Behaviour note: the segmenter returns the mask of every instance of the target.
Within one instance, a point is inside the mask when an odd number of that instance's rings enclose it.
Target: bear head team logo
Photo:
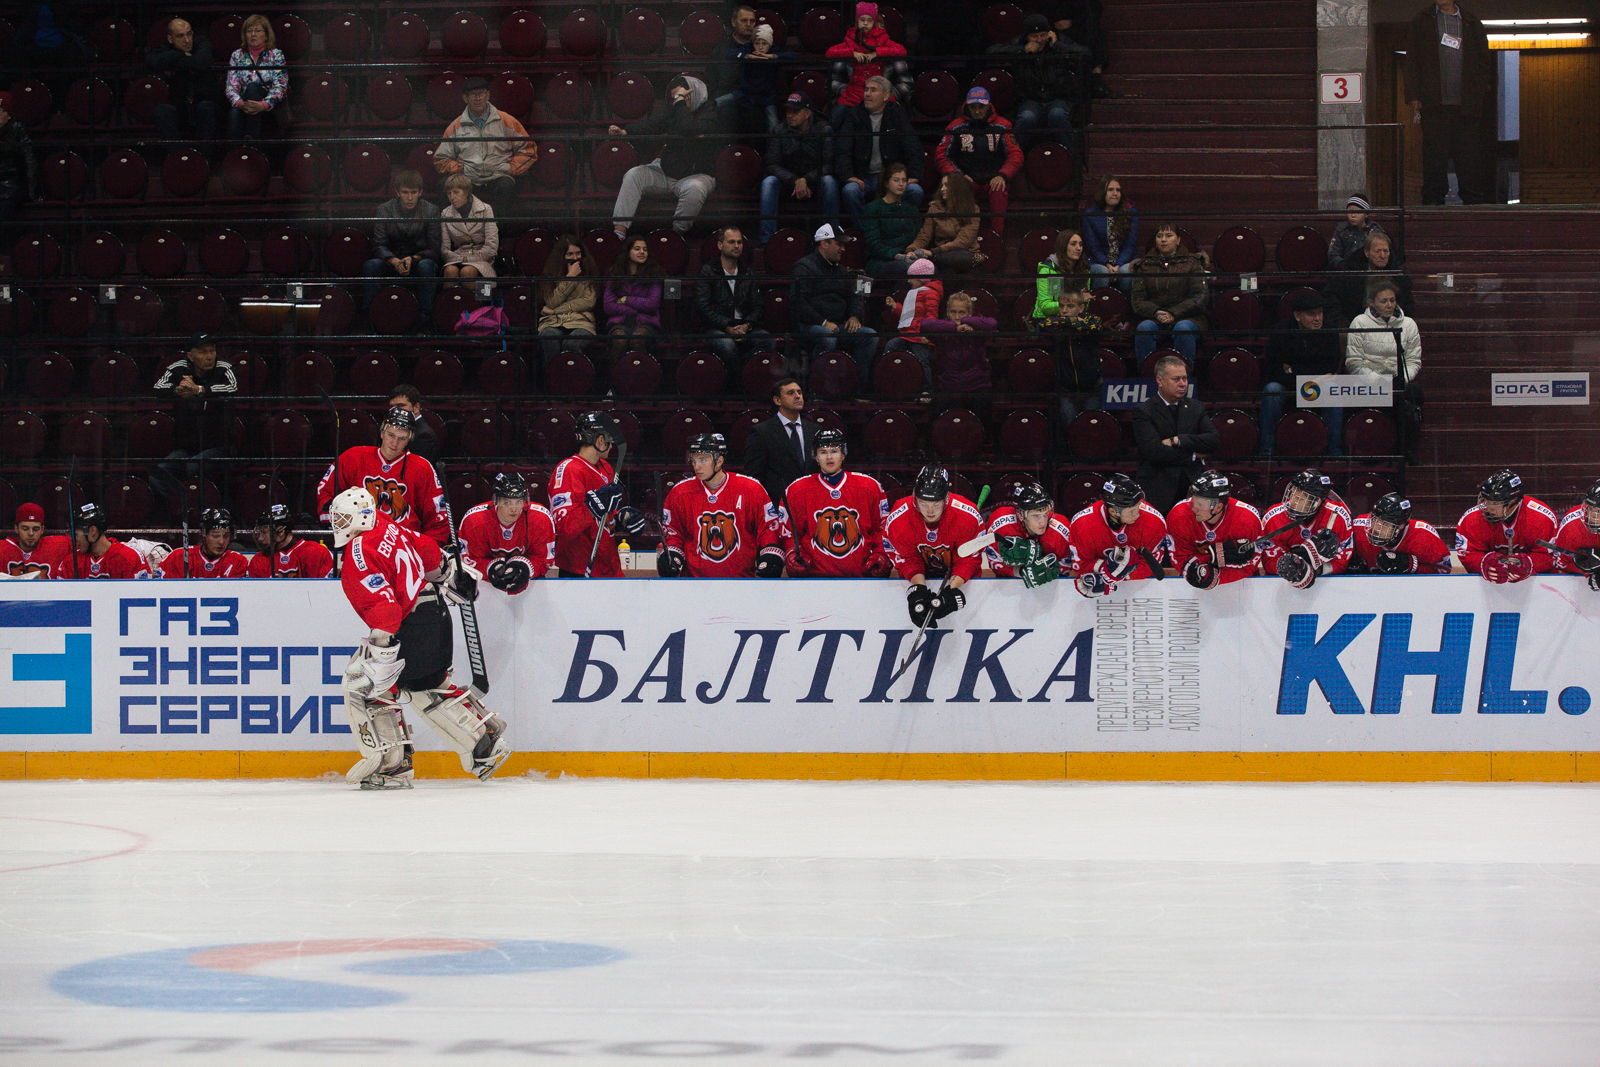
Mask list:
[[[918,546],[918,551],[923,561],[925,577],[941,577],[949,572],[951,557],[951,548],[947,545],[934,546],[923,544]]]
[[[843,506],[820,509],[815,516],[814,540],[817,546],[827,553],[837,558],[847,557],[858,547],[862,539],[858,511]]]
[[[369,476],[364,479],[363,486],[373,497],[378,509],[396,521],[402,520],[408,514],[407,488],[405,484],[394,479],[377,476]]]
[[[702,558],[714,562],[720,562],[731,556],[740,544],[735,514],[720,511],[702,513],[699,517],[698,547]]]

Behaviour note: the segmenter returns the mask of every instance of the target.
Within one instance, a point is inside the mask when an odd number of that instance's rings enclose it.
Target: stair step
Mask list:
[[[1314,26],[1316,22],[1316,0],[1238,0],[1225,4],[1174,3],[1169,0],[1119,0],[1105,6],[1103,22],[1115,41],[1116,32],[1124,27],[1160,26],[1176,30],[1189,29],[1228,29],[1250,32],[1265,28]]]
[[[1095,124],[1087,128],[1085,132],[1088,152],[1146,150],[1157,149],[1169,151],[1214,151],[1218,149],[1296,151],[1312,153],[1313,160],[1317,148],[1315,131],[1287,131],[1267,129],[1212,131],[1204,130],[1149,131],[1145,130],[1127,130]]]
[[[1134,70],[1146,75],[1156,71],[1167,77],[1217,77],[1291,75],[1306,79],[1316,71],[1316,54],[1314,49],[1298,48],[1207,48],[1197,44],[1175,48],[1124,48],[1119,40],[1113,37],[1110,72],[1120,74]],[[1300,94],[1310,95],[1314,88],[1307,82],[1300,87]],[[1123,84],[1120,79],[1112,85]]]
[[[1192,73],[1126,73],[1112,70],[1107,73],[1107,81],[1116,92],[1131,96],[1184,102],[1185,107],[1197,101],[1214,99],[1219,86],[1215,77],[1198,77]],[[1308,74],[1269,73],[1265,74],[1228,73],[1226,77],[1226,89],[1232,98],[1243,100],[1268,100],[1291,101],[1311,98],[1314,87]],[[1182,121],[1182,117],[1169,112],[1166,121],[1171,122]],[[1228,118],[1218,117],[1218,121],[1231,122]]]
[[[1166,25],[1140,24],[1117,28],[1114,40],[1115,50],[1132,55],[1146,49],[1218,48],[1234,48],[1246,45],[1253,50],[1266,48],[1307,51],[1315,55],[1317,30],[1312,26],[1291,26],[1255,29],[1246,39],[1241,37],[1237,29],[1213,27],[1176,29]]]
[[[1100,125],[1314,125],[1316,121],[1316,104],[1307,96],[1305,100],[1289,99],[1188,98],[1179,100],[1151,96],[1095,101],[1092,127]],[[1212,88],[1232,90],[1231,84]]]

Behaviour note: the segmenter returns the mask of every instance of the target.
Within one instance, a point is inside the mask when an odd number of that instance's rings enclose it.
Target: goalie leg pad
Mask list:
[[[385,696],[373,698],[353,697],[347,693],[345,704],[352,731],[363,757],[346,772],[347,781],[364,789],[410,788],[414,776],[411,755],[409,726],[405,723],[399,704]]]
[[[417,709],[423,719],[456,750],[464,770],[484,780],[491,776],[512,752],[502,738],[506,728],[505,722],[489,710],[468,690],[451,683],[447,677],[441,687],[414,693]]]

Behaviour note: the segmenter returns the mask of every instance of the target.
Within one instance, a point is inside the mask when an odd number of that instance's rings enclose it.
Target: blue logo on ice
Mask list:
[[[57,972],[50,984],[57,993],[85,1002],[115,1007],[166,1011],[270,1013],[341,1010],[386,1005],[406,1001],[407,995],[392,989],[252,974],[250,970],[287,960],[302,961],[321,956],[382,954],[342,966],[345,971],[389,977],[427,978],[518,974],[592,966],[627,958],[624,952],[594,945],[545,941],[410,937],[406,938],[312,940],[185,948],[137,953],[89,961]]]
[[[46,707],[0,706],[0,734],[92,734],[92,641],[89,633],[62,633],[62,653],[12,653],[9,682],[56,681],[65,682],[65,701],[62,706]],[[44,629],[57,630],[89,627],[91,623],[91,600],[38,601],[0,601],[0,629]]]

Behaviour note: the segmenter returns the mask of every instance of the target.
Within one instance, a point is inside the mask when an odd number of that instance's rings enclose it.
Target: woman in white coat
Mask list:
[[[495,278],[494,260],[498,252],[499,237],[492,207],[482,199],[474,196],[472,180],[461,174],[453,174],[443,182],[449,203],[441,213],[441,239],[444,256],[444,276],[449,279]],[[460,284],[454,280],[446,284]]]
[[[1396,405],[1402,407],[1406,425],[1407,453],[1415,449],[1421,426],[1422,392],[1416,383],[1422,367],[1422,348],[1419,330],[1414,319],[1407,317],[1398,305],[1398,287],[1392,280],[1380,278],[1368,285],[1366,310],[1352,319],[1347,337],[1345,373],[1390,378],[1396,394]],[[1400,332],[1398,343],[1394,333],[1397,328]]]

